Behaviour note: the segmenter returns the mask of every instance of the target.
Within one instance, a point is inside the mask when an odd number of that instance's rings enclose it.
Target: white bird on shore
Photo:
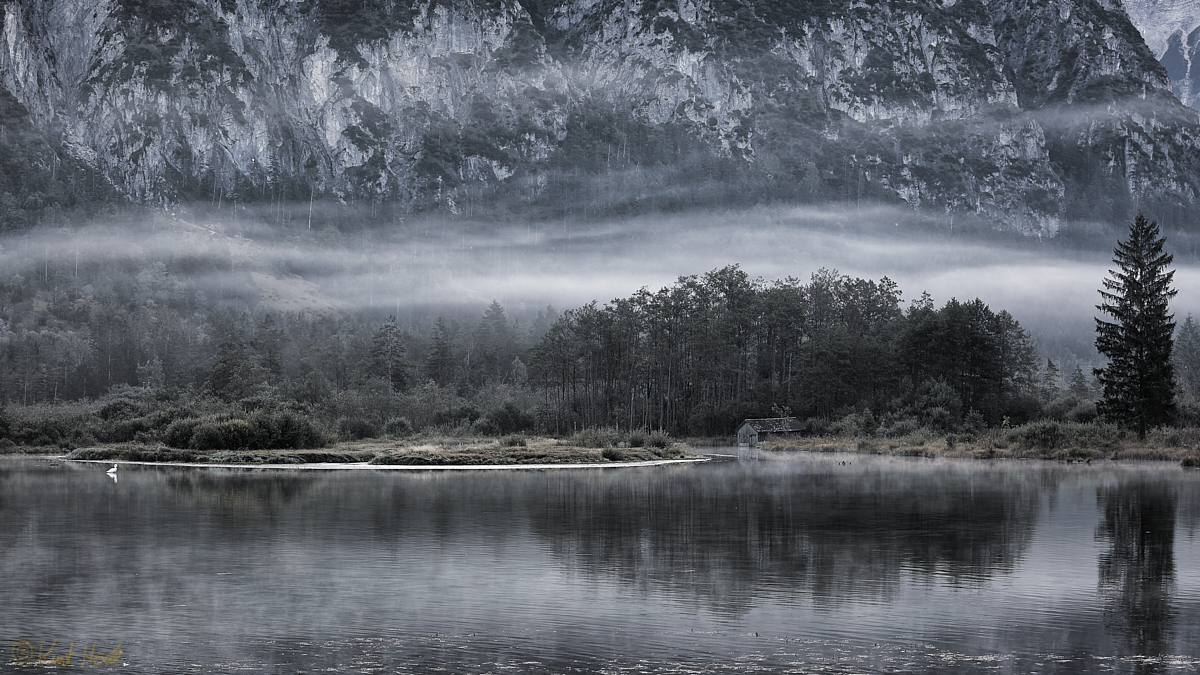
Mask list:
[[[118,464],[114,464],[114,466],[105,473],[111,474],[115,474],[118,468]]]

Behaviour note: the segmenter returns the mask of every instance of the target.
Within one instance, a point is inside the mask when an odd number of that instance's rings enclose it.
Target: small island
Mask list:
[[[78,448],[64,456],[67,460],[144,462],[185,464],[270,465],[356,464],[374,466],[463,466],[622,465],[682,460],[700,460],[686,444],[651,435],[643,441],[638,435],[621,439],[587,431],[568,439],[514,435],[497,438],[421,436],[397,440],[375,439],[338,443],[324,448],[203,451],[173,448],[164,445],[125,443]]]

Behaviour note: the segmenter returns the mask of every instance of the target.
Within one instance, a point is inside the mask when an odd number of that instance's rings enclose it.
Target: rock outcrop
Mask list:
[[[1062,218],[1124,219],[1134,207],[1168,216],[1186,211],[1200,194],[1200,120],[1171,95],[1177,73],[1160,65],[1116,0],[1057,0],[1049,4],[996,0],[777,3],[718,0],[372,0],[11,0],[3,6],[0,83],[59,155],[99,173],[125,198],[142,203],[365,200],[406,211],[441,209],[473,217],[538,217],[545,214],[603,215],[643,210],[771,201],[881,200],[944,212],[972,214],[1031,233],[1053,234]]]
[[[1133,23],[1138,27],[1147,45],[1166,70],[1174,93],[1187,105],[1194,108],[1200,108],[1200,0],[1126,0],[1125,6]]]

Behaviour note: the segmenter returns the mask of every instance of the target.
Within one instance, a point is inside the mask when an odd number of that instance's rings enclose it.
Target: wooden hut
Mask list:
[[[804,424],[794,417],[747,419],[740,425],[737,431],[738,445],[756,446],[769,438],[786,438],[802,434],[806,429]]]

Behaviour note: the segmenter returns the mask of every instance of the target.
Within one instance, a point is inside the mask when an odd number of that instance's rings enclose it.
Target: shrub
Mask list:
[[[375,437],[379,434],[376,427],[368,421],[358,418],[342,418],[338,420],[338,432],[340,437],[346,440],[358,440]]]
[[[670,445],[670,439],[668,435],[661,431],[655,431],[649,435],[647,443],[650,447],[654,448],[665,449]]]
[[[892,425],[885,429],[885,436],[893,438],[897,438],[910,435],[919,430],[921,426],[918,420],[912,417],[904,417],[893,422]]]
[[[1003,409],[1004,417],[1008,418],[1011,424],[1021,425],[1037,419],[1040,415],[1041,405],[1038,399],[1031,395],[1019,395],[1007,401]]]
[[[876,426],[874,422],[874,418],[871,411],[867,410],[862,413],[853,412],[846,415],[837,421],[832,425],[830,430],[837,435],[853,437],[863,435],[870,436],[874,431]]]
[[[1067,412],[1064,417],[1065,421],[1077,423],[1089,423],[1097,419],[1098,415],[1096,404],[1094,401],[1081,401],[1079,404]]]
[[[1186,468],[1195,468],[1200,467],[1200,455],[1192,453],[1184,456],[1180,462],[1180,466]]]
[[[646,433],[640,430],[636,430],[631,432],[628,436],[627,443],[630,448],[640,448],[645,446],[648,439]]]
[[[621,449],[613,447],[607,447],[602,452],[602,458],[612,461],[622,461],[627,457]]]
[[[1081,401],[1076,395],[1067,395],[1050,400],[1044,408],[1044,412],[1045,416],[1053,420],[1060,421],[1065,421],[1065,415],[1077,405]]]
[[[1046,415],[1052,419],[1062,422],[1090,422],[1097,417],[1096,405],[1094,401],[1085,400],[1073,395],[1053,399],[1046,407]]]
[[[189,445],[192,449],[199,450],[248,449],[254,440],[254,434],[251,426],[247,420],[236,418],[230,419],[208,418],[197,425],[194,431]]]
[[[155,428],[147,418],[143,417],[129,419],[113,419],[106,425],[97,430],[97,435],[103,442],[127,442],[132,441],[140,435],[153,432]]]
[[[805,422],[806,428],[810,430],[815,435],[824,435],[830,432],[831,428],[831,424],[828,419],[819,417],[813,417],[807,419]]]
[[[983,414],[972,408],[965,416],[962,425],[962,430],[967,434],[974,436],[981,434],[986,430],[987,426]]]
[[[935,406],[922,410],[922,416],[924,425],[936,430],[944,432],[954,429],[957,425],[956,421],[951,411],[941,406]]]
[[[903,441],[906,445],[910,445],[916,447],[922,447],[928,443],[932,442],[937,436],[933,431],[925,427],[921,427],[915,431],[903,437]]]
[[[1006,434],[1010,440],[1025,448],[1055,449],[1063,442],[1064,436],[1061,423],[1055,421],[1038,421],[1011,430]]]
[[[505,447],[527,447],[527,441],[525,437],[520,435],[511,434],[503,437],[500,442],[501,445]]]
[[[584,447],[599,448],[604,446],[603,440],[598,432],[593,429],[584,429],[575,433],[572,438],[573,444],[580,447]]]
[[[217,415],[200,418],[187,418],[177,420],[168,425],[162,434],[164,444],[174,448],[199,450],[290,449],[323,447],[327,442],[324,435],[309,417],[290,411],[256,411],[247,419]]]
[[[465,405],[460,407],[446,411],[442,411],[433,415],[433,424],[440,426],[456,426],[464,422],[469,424],[479,419],[481,416],[480,412],[474,407],[469,405]]]
[[[196,428],[199,424],[200,420],[196,418],[186,418],[177,420],[169,424],[163,432],[162,437],[165,444],[171,447],[179,449],[189,448],[191,440]]]
[[[294,449],[323,447],[326,443],[324,436],[308,416],[286,410],[272,412],[258,411],[251,415],[249,422],[252,428],[253,439],[250,446],[255,449]]]
[[[487,416],[494,422],[498,429],[498,433],[509,434],[531,430],[534,426],[534,418],[529,414],[519,409],[513,402],[509,401],[502,406],[491,411]]]
[[[9,433],[10,438],[18,445],[31,446],[57,446],[64,441],[64,435],[57,420],[42,418],[17,420],[10,428]]]
[[[487,436],[495,436],[501,434],[501,427],[495,420],[490,417],[483,417],[470,424],[470,430],[472,434]]]
[[[956,429],[961,418],[963,405],[959,394],[945,380],[927,380],[920,385],[912,408],[922,421],[924,425],[938,431],[945,432],[952,431]]]
[[[96,415],[102,419],[109,420],[127,420],[144,415],[144,407],[137,401],[124,397],[119,397],[108,401],[101,405],[96,411]]]
[[[1106,447],[1113,447],[1120,438],[1120,431],[1114,426],[1106,424],[1085,424],[1045,420],[1027,424],[1008,430],[1004,435],[1004,440],[1027,449],[1035,448],[1046,450],[1075,446],[1087,448]]]
[[[615,439],[611,433],[603,430],[593,429],[584,429],[574,434],[572,440],[573,445],[580,447],[593,448],[602,448],[615,445]]]
[[[385,425],[385,431],[389,436],[400,437],[410,435],[413,431],[413,426],[409,420],[405,417],[394,418],[389,419]]]
[[[76,450],[67,455],[67,459],[116,460],[162,462],[188,462],[205,461],[208,456],[189,450],[179,450],[162,447],[128,446],[117,445],[100,448],[85,448]]]

